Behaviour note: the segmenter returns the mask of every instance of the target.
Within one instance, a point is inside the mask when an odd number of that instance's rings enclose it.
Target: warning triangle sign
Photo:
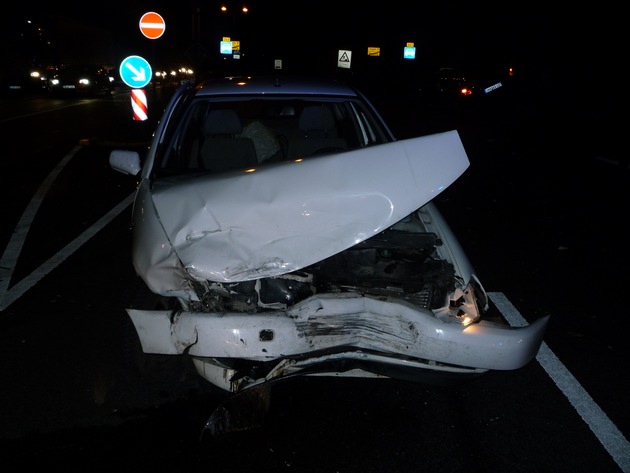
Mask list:
[[[348,50],[339,50],[338,55],[338,64],[337,62],[338,67],[343,68],[349,69],[350,67],[351,59],[352,55],[352,51]]]

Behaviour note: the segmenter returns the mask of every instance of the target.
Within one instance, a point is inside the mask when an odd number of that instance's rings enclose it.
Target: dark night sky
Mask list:
[[[353,57],[367,56],[367,46],[381,46],[383,60],[400,60],[404,43],[412,41],[417,48],[417,63],[437,64],[460,63],[465,65],[498,62],[510,62],[540,69],[553,70],[556,75],[568,74],[590,82],[597,82],[599,71],[617,64],[625,55],[624,17],[618,7],[609,7],[603,2],[587,5],[584,9],[549,7],[549,2],[538,7],[535,2],[516,4],[477,2],[389,2],[253,0],[247,3],[251,10],[247,17],[236,15],[227,18],[218,16],[218,1],[176,0],[155,0],[87,6],[85,2],[69,1],[62,2],[25,2],[27,12],[48,15],[81,25],[72,39],[87,46],[97,43],[97,38],[109,38],[112,44],[108,52],[115,64],[131,54],[145,55],[151,62],[172,63],[190,60],[190,49],[195,43],[192,14],[199,8],[200,13],[199,46],[215,55],[220,37],[226,34],[240,40],[244,53],[263,57],[271,64],[274,58],[307,63],[334,62],[337,49],[352,49]],[[146,11],[156,11],[166,19],[166,33],[155,41],[144,38],[139,31],[138,20]],[[10,11],[3,19],[11,21]],[[227,2],[235,7],[241,3]]]
[[[376,46],[396,48],[397,55],[407,41],[414,42],[420,53],[434,55],[522,54],[552,39],[553,31],[552,18],[534,11],[527,12],[511,9],[490,10],[488,6],[462,9],[445,2],[389,2],[317,1],[255,0],[248,2],[250,12],[247,17],[235,14],[221,17],[218,12],[219,1],[199,2],[195,0],[157,0],[111,4],[106,9],[99,6],[87,7],[85,2],[70,1],[41,3],[40,8],[29,8],[30,12],[38,12],[76,20],[89,25],[110,31],[121,50],[130,47],[144,48],[152,42],[142,37],[137,22],[146,11],[156,11],[165,18],[167,27],[164,36],[149,47],[181,53],[193,44],[193,12],[199,8],[201,29],[200,43],[211,49],[225,31],[236,30],[244,48],[263,48],[271,54],[277,51],[303,52],[309,54],[330,47],[343,48]],[[240,3],[228,2],[235,6]]]

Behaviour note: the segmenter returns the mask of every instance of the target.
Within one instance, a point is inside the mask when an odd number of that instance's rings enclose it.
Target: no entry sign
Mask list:
[[[139,25],[141,31],[144,36],[150,39],[156,39],[162,36],[165,30],[165,22],[162,16],[155,12],[147,12],[142,16],[140,20]]]

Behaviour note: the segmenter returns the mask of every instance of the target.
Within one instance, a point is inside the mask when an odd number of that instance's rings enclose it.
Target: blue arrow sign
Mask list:
[[[120,75],[124,83],[129,86],[135,88],[141,88],[146,86],[150,82],[152,75],[152,69],[148,62],[143,58],[139,56],[129,56],[122,61],[119,69]]]

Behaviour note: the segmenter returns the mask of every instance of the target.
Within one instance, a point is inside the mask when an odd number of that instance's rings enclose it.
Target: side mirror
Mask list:
[[[141,168],[139,152],[124,150],[114,150],[110,152],[109,163],[114,170],[134,176],[140,173]]]

